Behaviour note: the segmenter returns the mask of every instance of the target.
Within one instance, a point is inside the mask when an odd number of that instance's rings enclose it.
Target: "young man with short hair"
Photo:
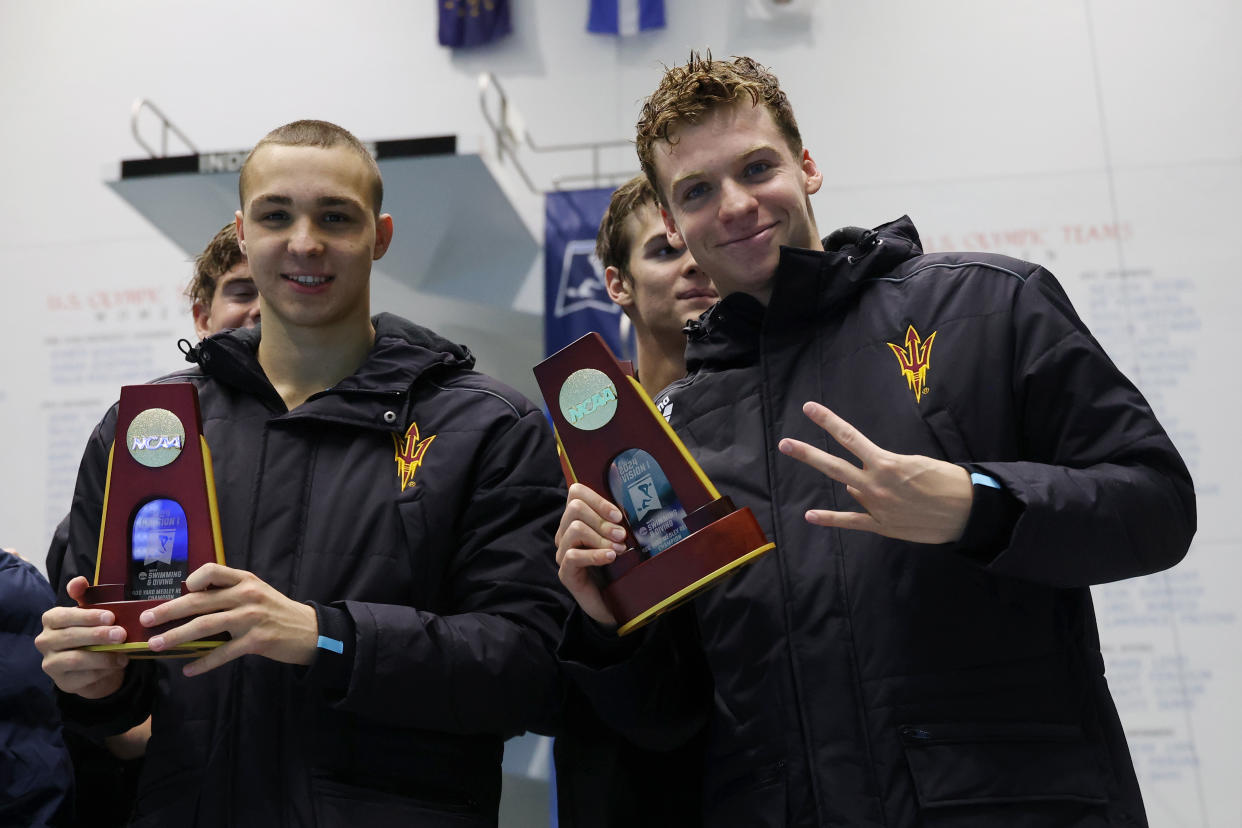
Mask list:
[[[561,691],[552,646],[564,615],[565,602],[546,552],[564,493],[552,438],[542,413],[510,388],[471,370],[472,355],[424,328],[387,314],[369,315],[370,262],[384,255],[393,237],[393,218],[381,212],[382,184],[374,160],[349,132],[326,122],[299,121],[271,132],[249,155],[241,175],[237,233],[260,295],[262,327],[222,333],[204,340],[189,355],[197,366],[157,381],[193,382],[198,389],[206,439],[211,446],[227,566],[207,564],[188,576],[188,594],[143,613],[143,625],[174,625],[149,641],[154,652],[226,632],[231,640],[192,662],[130,661],[122,654],[81,651],[83,645],[125,639],[108,612],[64,606],[48,611],[38,643],[68,719],[95,733],[119,732],[153,711],[153,730],[137,804],[141,824],[495,825],[503,740],[553,718]],[[62,601],[80,598],[93,568],[108,453],[117,417],[113,407],[88,443],[75,494],[69,554],[60,582]]]
[[[203,339],[221,330],[254,326],[259,320],[259,295],[250,274],[248,263],[238,244],[236,222],[230,221],[213,238],[195,260],[193,278],[185,291],[192,302],[192,313],[198,338]]]
[[[823,175],[801,141],[791,107],[773,75],[748,58],[718,61],[697,57],[667,71],[638,124],[638,156],[661,201],[668,231],[710,273],[723,299],[691,333],[687,354],[692,373],[670,389],[671,423],[719,489],[752,509],[777,549],[648,629],[621,640],[584,569],[614,557],[620,514],[611,503],[575,484],[557,535],[561,577],[580,603],[561,646],[566,667],[622,729],[684,723],[696,709],[707,721],[705,825],[886,826],[969,825],[1077,826],[1147,824],[1135,774],[1104,676],[1088,585],[1155,572],[1182,559],[1195,529],[1194,495],[1188,471],[1145,401],[1091,337],[1052,275],[1036,265],[992,254],[923,254],[913,224],[906,217],[872,230],[846,229],[821,243],[809,202]],[[701,686],[694,657],[706,658],[713,692],[679,690]],[[671,620],[688,614],[692,634],[673,635]]]
[[[669,241],[655,195],[645,177],[639,176],[625,183],[614,192],[597,236],[596,254],[605,269],[605,282],[610,297],[630,319],[635,333],[636,347],[635,370],[640,383],[653,398],[668,385],[685,375],[685,324],[696,319],[717,301],[718,295],[709,278],[683,246],[675,247]]]

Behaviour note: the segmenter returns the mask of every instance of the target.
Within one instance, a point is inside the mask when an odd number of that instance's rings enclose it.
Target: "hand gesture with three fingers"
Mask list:
[[[802,411],[862,463],[861,467],[797,440],[786,438],[780,441],[779,450],[784,454],[807,464],[846,486],[846,490],[866,511],[860,512],[812,509],[806,512],[806,520],[814,525],[866,531],[897,539],[932,544],[956,541],[961,537],[969,517],[973,496],[969,473],[964,468],[947,462],[919,455],[899,455],[878,447],[855,428],[823,405],[807,401]]]
[[[602,625],[616,627],[617,621],[605,605],[599,588],[591,577],[590,568],[611,563],[624,548],[625,530],[619,524],[621,513],[617,507],[583,484],[574,482],[569,488],[566,507],[555,537],[557,544],[556,558],[559,568],[559,578],[586,614]]]
[[[232,639],[185,666],[182,671],[188,676],[199,675],[248,653],[291,664],[310,664],[318,641],[318,621],[313,607],[287,597],[250,572],[212,563],[200,567],[185,580],[190,593],[145,611],[139,618],[144,626],[151,627],[194,616],[191,620],[150,639],[149,646],[155,652],[174,648],[188,641],[202,640],[227,631]]]

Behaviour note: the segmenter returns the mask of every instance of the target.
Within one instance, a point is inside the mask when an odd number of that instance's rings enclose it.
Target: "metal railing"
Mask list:
[[[168,136],[171,131],[189,149],[192,154],[199,154],[198,150],[188,138],[160,109],[147,99],[139,98],[134,101],[131,112],[131,131],[138,144],[143,147],[151,158],[157,158],[168,157]],[[156,152],[142,137],[139,130],[139,119],[144,109],[149,109],[161,122],[160,152]]]
[[[553,176],[550,189],[561,189],[561,185],[570,182],[590,182],[596,186],[628,179],[639,173],[637,168],[621,171],[601,171],[601,151],[612,148],[633,147],[633,141],[622,140],[548,145],[537,144],[527,131],[520,116],[512,105],[495,75],[489,72],[479,75],[480,108],[496,142],[497,158],[511,164],[531,192],[538,194],[548,191],[536,185],[520,160],[518,150],[523,148],[537,154],[548,154],[586,152],[590,153],[590,172]],[[489,99],[495,99],[495,104],[489,110]]]
[[[544,145],[536,142],[526,129],[520,116],[512,105],[495,75],[489,72],[479,75],[480,107],[495,140],[498,159],[512,165],[528,189],[535,194],[561,189],[564,184],[588,182],[595,186],[602,186],[606,183],[618,183],[637,174],[637,166],[628,170],[601,171],[601,154],[604,150],[633,146],[632,141],[622,140]],[[140,98],[134,101],[131,111],[131,132],[137,143],[153,158],[168,157],[169,134],[174,135],[193,155],[201,154],[193,142],[151,100]],[[589,153],[590,171],[553,176],[550,187],[542,188],[535,183],[519,158],[519,149],[542,155],[582,152]],[[140,133],[140,121],[145,110],[149,110],[158,120],[160,125],[159,151],[155,149]],[[489,107],[489,101],[494,99],[494,106]]]

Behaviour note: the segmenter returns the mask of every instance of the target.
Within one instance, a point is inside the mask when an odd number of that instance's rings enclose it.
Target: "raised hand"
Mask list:
[[[878,447],[858,430],[824,406],[814,402],[806,402],[802,409],[810,419],[826,431],[845,449],[861,461],[861,467],[797,440],[785,438],[778,445],[782,453],[809,465],[846,487],[847,492],[862,506],[865,512],[813,509],[806,512],[806,520],[815,525],[867,531],[897,539],[932,544],[956,541],[961,537],[969,517],[973,496],[969,473],[964,468],[947,462],[919,455],[899,455]]]

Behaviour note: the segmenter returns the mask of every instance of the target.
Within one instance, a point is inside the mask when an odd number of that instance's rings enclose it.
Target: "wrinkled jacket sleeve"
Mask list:
[[[699,641],[693,608],[687,606],[661,616],[644,628],[622,638],[598,628],[580,609],[575,608],[565,627],[558,652],[568,678],[601,721],[639,747],[652,750],[670,750],[688,742],[706,724],[711,712],[712,678]]]
[[[1186,553],[1196,526],[1195,498],[1189,471],[1142,395],[1111,361],[1076,314],[1061,287],[1049,272],[1037,267],[1017,293],[1014,306],[1013,393],[1020,419],[1023,462],[974,462],[968,467],[996,478],[1023,506],[1007,546],[987,567],[997,573],[1060,587],[1087,586],[1150,573],[1175,565]]]
[[[472,490],[463,513],[457,518],[457,549],[433,609],[345,600],[331,606],[347,611],[353,631],[353,659],[346,688],[329,702],[339,709],[393,724],[454,733],[496,733],[508,736],[530,729],[553,730],[563,694],[553,651],[569,602],[556,577],[553,535],[564,503],[564,489],[552,434],[541,412],[528,406],[521,416],[491,435],[472,473]],[[311,665],[307,680],[330,685],[327,656]]]
[[[91,434],[79,468],[69,520],[67,547],[59,531],[53,540],[48,553],[61,556],[56,564],[49,558],[47,565],[49,573],[56,573],[57,603],[62,606],[74,606],[75,602],[67,596],[66,584],[80,574],[93,583],[109,462],[117,412],[115,404]],[[148,715],[155,682],[154,663],[149,661],[131,661],[122,688],[105,699],[91,700],[72,694],[57,692],[66,727],[93,738],[120,733],[143,721]]]

